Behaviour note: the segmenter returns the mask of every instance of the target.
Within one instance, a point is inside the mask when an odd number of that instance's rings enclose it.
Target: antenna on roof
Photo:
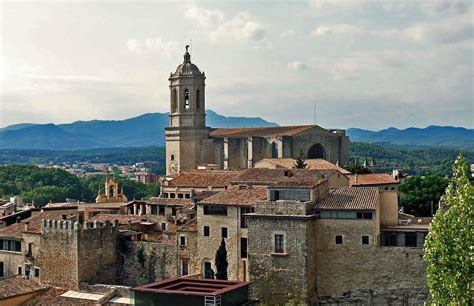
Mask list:
[[[316,125],[316,100],[314,101],[313,114],[313,124]]]

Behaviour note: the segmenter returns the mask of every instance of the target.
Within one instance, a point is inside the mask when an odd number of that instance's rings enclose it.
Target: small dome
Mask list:
[[[187,49],[190,46],[186,46],[186,51],[184,55],[184,59],[183,63],[178,66],[175,73],[174,72],[173,76],[186,75],[192,75],[201,76],[202,74],[199,69],[195,64],[191,63],[191,58],[189,53]]]

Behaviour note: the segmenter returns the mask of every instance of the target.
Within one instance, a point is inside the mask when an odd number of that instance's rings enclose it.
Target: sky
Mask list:
[[[97,119],[120,120],[151,112],[169,112],[168,76],[183,61],[184,45],[191,44],[191,59],[206,75],[206,108],[227,116],[260,117],[282,125],[315,124],[328,128],[347,128],[356,127],[377,130],[393,126],[399,128],[450,125],[474,128],[473,76],[474,10],[472,1],[403,0],[393,1],[341,1],[321,0],[299,1],[129,1],[0,1],[0,127],[18,123],[62,123]]]

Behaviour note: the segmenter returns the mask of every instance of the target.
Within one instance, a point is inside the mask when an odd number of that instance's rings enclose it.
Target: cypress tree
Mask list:
[[[296,161],[294,167],[294,168],[299,169],[304,169],[308,166],[307,165],[305,162],[305,156],[302,150],[301,150],[298,157],[297,156]]]
[[[224,238],[222,238],[221,243],[217,251],[216,252],[215,259],[216,271],[215,278],[221,280],[227,280],[228,278],[227,273],[228,265],[227,256],[227,252],[225,243]]]

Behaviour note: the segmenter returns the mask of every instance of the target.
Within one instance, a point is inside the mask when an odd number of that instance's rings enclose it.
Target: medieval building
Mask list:
[[[296,158],[302,152],[310,159],[322,158],[336,164],[345,164],[348,158],[349,148],[349,141],[344,130],[327,130],[316,125],[290,126],[247,128],[214,128],[206,126],[205,113],[206,102],[205,91],[205,75],[196,65],[191,62],[191,57],[186,48],[184,60],[170,76],[170,105],[169,126],[166,130],[166,153],[167,175],[174,175],[181,172],[197,169],[199,165],[213,164],[222,169],[242,169],[254,167],[255,163],[265,158]]]

